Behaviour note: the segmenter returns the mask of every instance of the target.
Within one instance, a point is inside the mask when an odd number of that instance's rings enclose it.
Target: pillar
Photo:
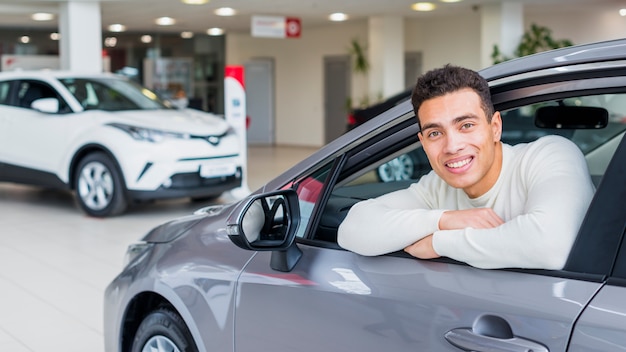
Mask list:
[[[482,67],[487,67],[493,64],[491,56],[493,50],[493,46],[497,44],[501,52],[508,57],[512,57],[515,50],[520,42],[524,32],[523,13],[523,3],[516,1],[507,1],[502,3],[492,4],[486,4],[481,7],[481,61]]]
[[[102,37],[100,3],[94,2],[67,1],[60,4],[59,22],[60,44],[60,53],[61,69],[66,70],[89,72],[102,72],[103,68],[102,57]]]
[[[369,18],[368,33],[368,55],[370,63],[370,69],[368,78],[368,82],[370,97],[376,99],[381,95],[384,99],[405,89],[404,79],[404,21],[402,17],[384,16]]]

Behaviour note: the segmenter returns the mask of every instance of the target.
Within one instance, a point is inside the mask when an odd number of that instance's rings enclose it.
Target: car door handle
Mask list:
[[[549,352],[549,349],[539,343],[520,337],[514,336],[508,323],[501,317],[490,315],[484,315],[477,319],[472,328],[459,328],[448,331],[444,336],[447,341],[454,346],[465,351],[477,351],[475,352],[488,351],[519,352]]]

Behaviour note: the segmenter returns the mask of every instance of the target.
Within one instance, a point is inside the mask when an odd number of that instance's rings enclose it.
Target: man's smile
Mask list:
[[[461,159],[460,160],[456,160],[445,163],[445,167],[452,169],[458,169],[462,168],[470,163],[474,158],[473,156],[469,156]]]

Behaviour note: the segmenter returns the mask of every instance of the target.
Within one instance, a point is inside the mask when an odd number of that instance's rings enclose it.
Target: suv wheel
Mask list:
[[[162,308],[147,315],[141,323],[135,335],[132,346],[131,352],[197,352],[197,349],[189,332],[181,317],[177,314],[169,309]]]
[[[126,209],[127,205],[122,182],[121,177],[113,161],[105,154],[101,152],[97,152],[88,155],[81,160],[77,166],[75,178],[75,188],[78,202],[81,208],[89,215],[97,217],[102,217],[113,216],[121,213]]]

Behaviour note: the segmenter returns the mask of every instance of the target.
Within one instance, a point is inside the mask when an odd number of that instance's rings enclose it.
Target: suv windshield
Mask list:
[[[107,111],[168,109],[169,107],[162,102],[155,93],[129,80],[114,78],[63,78],[58,80],[66,86],[85,110],[103,110]]]

